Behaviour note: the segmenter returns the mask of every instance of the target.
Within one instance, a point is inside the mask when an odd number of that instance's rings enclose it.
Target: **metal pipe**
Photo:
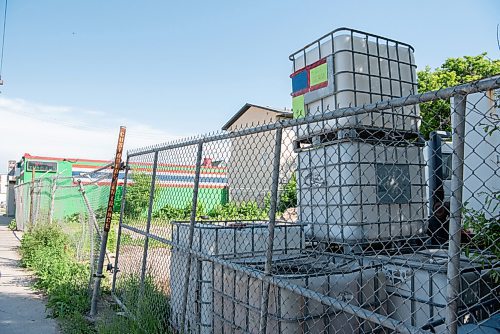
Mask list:
[[[97,304],[99,296],[100,288],[100,282],[103,275],[102,271],[104,260],[104,255],[105,255],[108,236],[108,233],[104,232],[102,237],[100,246],[100,250],[97,269],[97,273],[93,275],[95,279],[94,284],[92,295],[91,305],[90,316],[93,317],[97,314]]]
[[[203,147],[203,142],[198,143],[196,166],[193,190],[192,207],[190,219],[190,223],[188,235],[188,249],[192,250],[193,239],[194,235],[194,227],[196,222],[197,204],[198,198],[199,182],[200,178],[202,157]],[[182,332],[184,328],[186,315],[187,301],[188,294],[189,288],[189,281],[191,270],[192,255],[191,252],[187,252],[188,256],[186,263],[186,270],[184,278],[184,282],[182,300],[182,307],[180,327],[180,331]]]
[[[443,167],[442,154],[442,143],[441,136],[436,132],[434,131],[430,133],[428,146],[429,152],[429,158],[428,162],[429,168],[429,207],[434,217],[436,215],[435,211],[435,204],[442,205],[444,201],[443,179],[443,175],[442,171]]]
[[[93,225],[88,219],[87,222],[87,227],[89,231],[89,236],[90,250],[89,259],[90,275],[89,280],[88,291],[91,291],[96,267],[95,258],[95,243],[94,245],[95,239]],[[84,221],[81,221],[82,226],[84,225]],[[80,219],[82,219],[82,215],[80,213]],[[100,243],[101,239],[99,236],[99,241]]]
[[[87,196],[84,188],[80,179],[78,179],[77,182],[79,186],[79,190],[81,193],[86,207],[89,214],[89,219],[91,220],[93,227],[93,229],[95,229],[98,239],[99,242],[102,242],[102,236],[100,231],[95,213],[91,206]],[[105,256],[109,264],[110,258],[107,249],[105,251]],[[94,242],[94,237],[92,231],[93,231],[91,226],[90,242]],[[94,268],[92,263],[91,268],[91,275],[93,275],[93,272]],[[91,250],[93,251],[95,247],[91,246]],[[93,255],[91,255],[91,259],[94,259]]]
[[[91,207],[87,197],[85,193],[85,190],[82,185],[81,180],[77,181],[79,188],[81,194],[89,214],[89,218],[92,222],[93,227],[90,225],[89,234],[89,239],[91,243],[90,250],[90,267],[89,288],[89,292],[92,287],[95,271],[94,273],[95,268],[94,257],[94,247],[93,243],[94,241],[93,228],[97,229],[97,233],[99,236],[99,240],[102,241],[99,232],[96,220],[95,215]]]
[[[90,204],[86,195],[86,193],[81,181],[82,180],[78,180],[77,182],[79,186],[79,189],[81,193],[86,207],[89,214],[89,217],[92,222],[95,229],[100,240],[101,239],[102,239],[101,233],[100,233],[95,213]]]
[[[460,293],[460,260],[461,226],[463,202],[462,203],[463,180],[464,154],[465,130],[466,98],[466,93],[459,93],[454,96],[453,101],[453,107],[451,112],[453,129],[452,138],[453,151],[452,156],[452,173],[451,188],[450,211],[448,256],[449,260],[447,274],[447,279],[449,283],[447,287],[446,329],[451,334],[457,334],[458,326],[457,320],[458,316],[458,300]]]
[[[168,150],[192,145],[196,145],[202,142],[208,142],[240,137],[263,132],[275,130],[279,128],[285,128],[308,124],[313,122],[331,120],[349,116],[353,116],[371,112],[384,110],[438,100],[448,99],[457,94],[468,94],[500,88],[500,76],[492,77],[461,85],[430,92],[410,95],[385,101],[381,101],[359,107],[351,107],[341,108],[321,114],[310,115],[304,118],[283,120],[273,123],[253,128],[244,129],[239,131],[225,133],[208,136],[204,136],[197,139],[181,142],[161,145],[153,148],[140,148],[130,151],[128,155],[130,157],[151,153],[157,150]]]
[[[435,131],[430,133],[430,138],[428,144],[428,153],[429,157],[428,161],[429,179],[428,185],[429,189],[429,209],[430,213],[428,225],[428,230],[432,244],[439,245],[443,244],[448,241],[449,236],[447,223],[448,213],[447,205],[445,202],[445,198],[443,180],[444,180],[443,173],[442,144],[441,135]]]
[[[114,162],[111,162],[99,168],[91,171],[91,172],[82,173],[78,176],[85,176],[108,169],[114,165]]]
[[[142,263],[141,276],[140,278],[141,290],[144,286],[144,282],[146,270],[148,253],[149,238],[147,234],[149,234],[150,230],[154,200],[156,181],[156,177],[159,151],[155,151],[154,158],[152,174],[150,189],[149,198],[148,210],[146,226],[146,235],[145,239],[143,255]]]
[[[34,193],[35,173],[35,169],[33,166],[32,171],[32,173],[30,189],[30,197],[29,216],[28,229],[31,229],[32,226],[34,226],[34,214],[33,209]]]
[[[48,222],[49,224],[52,223],[54,211],[55,200],[55,196],[57,189],[57,182],[58,178],[57,176],[53,178],[53,184],[51,194],[51,202],[49,210]]]
[[[93,317],[97,314],[97,304],[99,296],[101,279],[103,278],[103,270],[104,258],[106,254],[107,240],[112,218],[114,201],[118,179],[125,137],[126,129],[123,125],[120,129],[116,151],[115,156],[114,166],[109,195],[106,216],[104,224],[99,257],[97,265],[97,273],[95,274],[95,278],[91,302],[90,316]]]
[[[121,238],[121,234],[123,221],[124,211],[126,200],[126,188],[127,184],[129,167],[128,166],[129,160],[127,156],[125,167],[124,181],[122,189],[122,195],[120,213],[119,223],[117,236],[117,240],[115,256],[115,262],[113,274],[112,285],[112,293],[116,292],[115,291],[116,285],[116,275],[118,271],[118,262],[120,246]]]
[[[308,44],[303,47],[289,56],[289,60],[293,60],[295,55],[299,54],[299,53],[313,45],[330,36],[332,36],[333,41],[333,35],[339,32],[346,31],[350,33],[350,34],[355,33],[364,35],[367,37],[369,36],[374,38],[381,39],[394,43],[396,43],[405,46],[414,51],[414,49],[411,45],[392,39],[381,36],[366,32],[346,27],[341,27],[327,33]]]
[[[268,230],[269,234],[267,242],[266,259],[264,270],[264,274],[267,276],[271,276],[272,266],[272,261],[274,237],[278,194],[278,188],[280,169],[280,164],[282,141],[282,128],[276,130],[275,145],[273,165],[272,184],[270,201],[269,220]],[[270,287],[270,283],[264,283],[263,288],[261,301],[260,318],[259,331],[261,334],[265,334],[267,329],[267,322],[269,298]]]

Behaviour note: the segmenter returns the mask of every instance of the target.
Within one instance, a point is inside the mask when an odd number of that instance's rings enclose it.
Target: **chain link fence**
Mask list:
[[[317,105],[305,104],[305,114],[292,120],[203,136],[128,152],[112,288],[114,298],[145,332],[222,333],[476,333],[479,327],[498,322],[500,306],[500,254],[499,109],[500,78],[496,77],[428,93],[416,94],[412,79],[407,87],[399,76],[399,94],[364,95],[359,107],[328,104],[320,99]],[[417,131],[422,125],[419,109],[435,103],[447,105],[449,116],[434,120],[438,124],[451,123],[451,133],[431,132],[427,138]]]
[[[109,185],[111,170],[105,166],[70,177],[39,175],[31,182],[20,184],[15,187],[16,211],[16,221],[17,229],[25,232],[40,226],[55,224],[59,226],[69,239],[71,247],[77,261],[88,264],[90,270],[89,289],[92,285],[95,277],[103,227],[110,189]],[[108,241],[108,248],[114,250],[116,246],[116,231],[113,231]],[[112,262],[114,255],[112,251],[107,253],[105,265]],[[118,199],[115,209],[119,211],[120,204]]]

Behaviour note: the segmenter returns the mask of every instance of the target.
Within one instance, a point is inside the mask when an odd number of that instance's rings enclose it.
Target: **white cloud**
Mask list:
[[[99,111],[85,110],[64,106],[52,106],[34,103],[19,99],[0,98],[0,172],[6,172],[8,160],[19,160],[25,152],[33,155],[63,157],[67,158],[112,159],[116,148],[119,125],[124,125],[128,128],[125,143],[125,149],[142,147],[172,140],[179,138],[159,129],[154,128],[146,124],[139,124],[134,121],[122,120],[122,124],[117,124],[114,120]]]

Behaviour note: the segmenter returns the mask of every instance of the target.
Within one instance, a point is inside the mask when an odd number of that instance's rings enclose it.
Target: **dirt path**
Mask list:
[[[47,317],[48,316],[43,299],[36,292],[31,289],[32,281],[30,274],[23,269],[19,267],[19,255],[17,249],[20,243],[20,233],[10,231],[7,226],[11,219],[4,216],[0,216],[0,333],[19,334],[31,334],[40,333],[55,334],[60,332],[57,324],[55,320]]]

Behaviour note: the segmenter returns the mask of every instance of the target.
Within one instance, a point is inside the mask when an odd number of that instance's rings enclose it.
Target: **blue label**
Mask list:
[[[292,93],[295,93],[308,88],[308,72],[307,70],[303,70],[292,77]]]

